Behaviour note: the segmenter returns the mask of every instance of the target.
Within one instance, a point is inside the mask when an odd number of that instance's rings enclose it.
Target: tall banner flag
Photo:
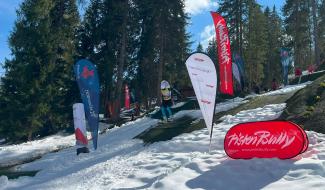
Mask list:
[[[242,84],[241,85],[243,89],[244,86],[245,74],[244,63],[243,59],[241,57],[238,53],[234,53],[233,56],[234,62],[237,66],[240,74]]]
[[[233,56],[234,61],[235,63],[238,67],[241,75],[243,76],[245,75],[244,64],[243,60],[239,54],[238,53],[234,53]]]
[[[130,94],[129,89],[127,83],[125,86],[125,107],[128,111],[130,108]]]
[[[240,88],[242,88],[242,84],[239,70],[237,64],[232,64],[232,69],[235,80],[236,79],[240,86]]]
[[[217,75],[214,63],[213,62],[208,55],[201,53],[194,53],[188,57],[186,61],[186,65],[195,93],[207,127],[210,135],[210,144],[211,146],[211,141],[213,129],[213,119],[215,107],[215,103],[217,87]]]
[[[95,66],[89,61],[85,59],[82,59],[77,62],[74,67],[74,70],[81,95],[84,106],[86,118],[88,122],[92,137],[93,144],[95,151],[97,148],[98,131],[99,113],[99,93],[100,95],[99,86],[99,82],[97,70]]]
[[[285,85],[289,84],[288,83],[288,73],[290,61],[289,56],[289,50],[285,48],[281,48],[281,60],[283,71],[284,86]]]
[[[215,12],[211,12],[214,22],[216,34],[216,38],[218,50],[219,70],[220,88],[220,92],[224,94],[234,95],[233,94],[233,88],[232,63],[232,59],[230,47],[230,42],[228,34],[228,30],[226,24],[225,19],[217,13]]]
[[[73,114],[75,133],[76,141],[76,145],[83,147],[87,147],[88,143],[86,129],[86,122],[85,118],[84,105],[81,103],[75,103],[77,104],[73,104]]]

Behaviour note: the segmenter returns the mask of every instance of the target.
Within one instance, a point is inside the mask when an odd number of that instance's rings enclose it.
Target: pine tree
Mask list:
[[[219,64],[218,60],[217,45],[216,39],[213,37],[210,41],[209,39],[208,47],[206,49],[206,54],[210,57],[214,64],[216,69],[217,75],[219,75]],[[218,81],[217,85],[221,84]],[[216,92],[219,93],[219,92],[220,91]],[[219,78],[218,79],[219,81]]]
[[[189,36],[186,32],[187,16],[184,12],[184,0],[178,0],[171,2],[166,2],[162,1],[158,2],[146,1],[138,1],[141,18],[141,29],[142,31],[140,39],[140,46],[138,58],[139,68],[138,83],[143,87],[142,92],[144,100],[155,98],[158,98],[158,103],[160,100],[160,83],[162,79],[169,80],[170,83],[174,83],[177,80],[182,79],[184,80],[178,81],[180,84],[189,82],[184,63],[189,53]]]
[[[85,18],[79,31],[79,38],[80,42],[79,47],[79,53],[81,57],[86,57],[94,61],[98,68],[103,92],[102,103],[104,111],[108,117],[108,106],[109,102],[114,103],[114,109],[112,115],[113,119],[118,119],[122,100],[122,92],[123,83],[128,79],[134,78],[135,76],[137,64],[134,60],[138,51],[137,45],[139,40],[138,37],[140,35],[138,10],[138,5],[134,2],[125,0],[117,2],[112,0],[92,0],[85,14]]]
[[[313,34],[314,50],[315,62],[318,66],[320,63],[320,55],[319,38],[319,23],[318,12],[318,8],[319,6],[318,1],[314,0],[313,0],[311,2],[312,12],[312,20],[313,30]]]
[[[117,102],[114,111],[116,118],[119,118],[120,111],[121,105],[121,95],[122,91],[123,79],[124,68],[128,57],[127,52],[127,48],[129,40],[128,39],[129,33],[128,35],[129,29],[127,28],[128,26],[129,14],[129,7],[128,0],[124,0],[122,1],[116,2],[112,4],[113,13],[115,17],[118,21],[119,25],[116,26],[116,30],[117,34],[119,34],[117,37],[116,52],[117,56],[116,73],[115,72],[116,78],[116,86],[114,90],[114,102]],[[109,11],[108,14],[110,14]]]
[[[133,46],[139,36],[140,30],[137,23],[138,23],[137,17],[136,15],[137,5],[131,3],[134,3],[127,0],[119,1],[119,2],[108,0],[104,6],[105,12],[106,10],[104,17],[113,18],[111,21],[113,25],[109,28],[109,32],[111,36],[113,41],[115,41],[115,45],[112,44],[116,57],[116,67],[114,68],[116,71],[114,74],[114,90],[113,99],[116,103],[115,110],[116,118],[119,118],[119,116],[121,105],[123,84],[125,79],[124,75],[127,67],[129,66],[134,55],[138,50]]]
[[[286,34],[290,36],[293,39],[289,42],[288,47],[292,48],[294,55],[294,60],[295,66],[300,67],[306,67],[310,62],[309,52],[308,48],[311,43],[311,35],[309,30],[311,25],[310,20],[310,8],[309,1],[299,0],[286,0],[285,4],[283,8],[283,14],[285,18],[285,22]]]
[[[199,43],[196,49],[196,52],[203,52],[203,47],[201,43]]]
[[[157,88],[156,97],[158,97],[158,102],[160,102],[160,83],[162,79],[166,79],[173,83],[177,75],[173,75],[175,72],[177,63],[182,69],[178,71],[185,71],[184,62],[186,58],[188,41],[185,29],[187,22],[187,17],[184,12],[184,0],[176,0],[171,2],[163,2],[157,3],[156,16],[155,28],[157,32],[156,47],[158,54],[157,84]],[[183,74],[184,77],[188,76]]]
[[[271,85],[271,80],[275,79],[280,82],[281,76],[281,69],[280,50],[282,42],[282,39],[281,20],[276,10],[275,6],[274,5],[272,12],[270,10],[268,6],[265,10],[264,14],[266,18],[266,22],[267,48],[268,50],[266,54],[266,64],[264,70],[265,79],[264,80],[264,85],[268,87],[272,86]]]
[[[180,85],[185,85],[191,82],[190,81],[185,64],[185,62],[189,55],[190,51],[189,47],[191,46],[190,35],[186,31],[186,27],[188,23],[189,16],[185,14],[184,9],[185,5],[183,0],[179,0],[174,2],[175,4],[170,6],[173,8],[171,14],[171,20],[169,23],[171,26],[169,30],[168,39],[173,39],[172,43],[168,43],[167,50],[168,50],[167,55],[169,59],[168,60],[166,70],[164,73],[165,78],[170,79],[168,80],[172,83],[170,84],[177,83]]]
[[[0,113],[2,118],[0,126],[6,130],[7,137],[12,140],[20,140],[29,139],[38,134],[48,134],[67,127],[72,119],[71,109],[72,101],[76,96],[72,89],[73,83],[72,67],[74,60],[75,48],[74,33],[79,21],[77,8],[75,0],[66,1],[62,0],[53,1],[49,0],[26,0],[21,5],[15,25],[14,29],[10,36],[9,43],[13,56],[12,60],[7,60],[4,65],[6,72],[3,80],[0,104],[3,106]]]
[[[136,2],[139,6],[140,21],[140,27],[142,31],[140,36],[139,53],[137,54],[138,66],[138,73],[136,81],[136,88],[140,90],[137,91],[137,96],[141,97],[141,101],[145,103],[144,104],[148,109],[150,99],[156,95],[156,83],[157,79],[156,70],[157,65],[154,61],[155,59],[155,55],[157,54],[155,46],[156,37],[155,22],[155,16],[154,1],[146,1],[140,0]]]
[[[83,20],[80,27],[78,29],[78,38],[79,42],[77,47],[78,49],[78,53],[80,57],[85,57],[89,59],[98,61],[96,55],[97,52],[98,54],[98,47],[101,42],[101,40],[99,34],[99,27],[101,23],[102,14],[101,11],[102,5],[102,0],[91,0],[89,5],[86,10],[85,13]]]
[[[101,112],[108,116],[108,104],[110,99],[110,95],[112,90],[112,83],[113,67],[115,60],[114,53],[110,47],[107,47],[110,43],[109,35],[105,35],[106,29],[105,33],[101,28],[107,29],[106,28],[103,17],[103,0],[91,0],[87,8],[82,22],[78,30],[78,58],[86,58],[90,60],[97,66],[101,88],[103,92],[101,99]]]
[[[54,57],[53,65],[48,65],[48,70],[47,81],[44,85],[50,84],[48,88],[48,92],[46,94],[48,97],[43,100],[50,105],[50,115],[48,116],[46,125],[52,127],[52,131],[48,131],[51,133],[68,126],[72,127],[72,113],[71,109],[72,105],[80,96],[74,81],[75,79],[73,71],[73,65],[75,61],[76,49],[76,30],[80,23],[78,10],[76,0],[54,0],[54,6],[50,13],[51,23],[51,30],[53,47],[55,51],[52,52]],[[52,67],[54,71],[50,71]],[[67,124],[67,120],[71,122]]]
[[[239,53],[241,55],[243,55],[245,39],[245,28],[247,27],[248,19],[248,9],[249,1],[251,0],[219,0],[219,4],[220,4],[218,11],[222,16],[226,19],[229,31],[229,36],[230,38],[232,51]]]
[[[320,62],[321,64],[325,64],[325,0],[321,0],[323,1],[321,2],[318,10],[319,19],[319,23],[318,28],[319,28],[318,33],[319,39],[320,57]]]
[[[247,47],[245,47],[245,51],[244,55],[245,61],[245,66],[246,76],[248,77],[249,87],[253,87],[253,84],[257,85],[261,85],[262,80],[264,79],[264,75],[263,70],[266,63],[266,53],[267,49],[266,36],[266,20],[265,16],[261,10],[261,7],[255,1],[251,1],[249,5],[248,25],[247,32]]]
[[[219,73],[218,60],[217,48],[217,44],[215,39],[214,37],[211,41],[210,39],[208,46],[206,50],[207,55],[209,56],[214,63],[216,67],[217,73]]]

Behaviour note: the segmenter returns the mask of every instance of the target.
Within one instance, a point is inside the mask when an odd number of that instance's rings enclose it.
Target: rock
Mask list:
[[[280,117],[280,119],[289,120],[294,122],[301,126],[306,130],[310,130],[322,133],[325,133],[325,85],[324,87],[325,81],[325,74],[320,77],[311,84],[295,93],[291,98],[286,101],[287,105],[286,109],[284,111]]]

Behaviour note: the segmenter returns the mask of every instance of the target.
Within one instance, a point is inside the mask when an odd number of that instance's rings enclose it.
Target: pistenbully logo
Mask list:
[[[232,127],[227,133],[225,137],[224,143],[224,147],[225,151],[229,157],[236,159],[266,158],[274,158],[287,159],[292,158],[305,151],[308,147],[308,139],[306,133],[297,125],[291,122],[287,121],[261,121],[259,122],[254,122],[244,123],[238,124]]]
[[[224,22],[224,20],[220,20],[217,24],[216,26],[216,30],[219,31],[219,36],[218,36],[220,44],[221,56],[221,64],[230,64],[231,59],[230,59],[228,51],[228,47],[229,41],[227,33],[226,35],[226,30]]]
[[[271,135],[270,131],[265,131],[264,130],[260,131],[256,131],[253,135],[244,134],[240,133],[239,134],[235,133],[229,136],[228,138],[230,139],[228,143],[228,146],[235,145],[239,146],[246,145],[255,145],[256,147],[260,145],[282,145],[280,149],[283,149],[291,145],[295,139],[295,136],[291,135],[288,135],[287,132],[281,132],[280,135]]]

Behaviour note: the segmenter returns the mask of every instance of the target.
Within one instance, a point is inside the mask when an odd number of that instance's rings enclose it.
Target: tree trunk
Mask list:
[[[159,51],[160,49],[159,58],[158,68],[157,79],[157,103],[160,103],[161,101],[161,97],[160,84],[162,80],[163,69],[164,63],[164,34],[162,30],[162,28],[160,28],[159,31],[160,40],[160,44]]]
[[[31,141],[32,139],[32,134],[33,134],[32,130],[29,130],[28,135],[28,141]]]
[[[117,80],[115,92],[114,96],[115,100],[114,113],[114,118],[112,119],[118,119],[120,114],[121,104],[122,91],[123,83],[123,71],[125,63],[126,51],[127,39],[126,41],[127,35],[126,25],[127,19],[127,13],[125,13],[124,17],[123,15],[122,31],[122,35],[121,40],[119,53],[118,57],[117,76]]]
[[[243,29],[243,19],[242,21],[243,13],[242,7],[243,5],[242,0],[239,1],[240,7],[239,5],[240,9],[240,13],[239,24],[239,49],[240,56],[243,56],[243,34],[244,36],[243,32],[244,34]]]
[[[107,62],[105,65],[105,78],[103,82],[104,90],[104,104],[105,108],[104,113],[107,118],[112,116],[110,112],[109,111],[109,106],[111,95],[110,97],[111,91],[111,85],[112,75],[112,71],[109,65],[111,65]],[[107,60],[106,58],[105,60]]]
[[[295,19],[294,17],[295,21],[294,26],[295,29],[294,34],[294,39],[293,37],[294,43],[293,41],[294,45],[294,60],[295,66],[302,67],[302,64],[300,62],[299,55],[300,57],[299,52],[300,54],[300,49],[298,49],[298,45],[297,44],[299,39],[298,38],[298,33],[297,35],[298,30],[298,26],[297,26],[299,21],[297,15],[298,11],[298,7],[297,2],[294,6],[294,10],[296,14],[295,15]]]
[[[317,7],[316,9],[317,3],[316,5],[316,0],[312,0],[312,6],[313,22],[313,27],[314,25],[313,31],[314,41],[315,61],[316,65],[319,65],[320,61],[320,54],[319,48],[318,31],[317,13],[316,13],[317,11]]]

